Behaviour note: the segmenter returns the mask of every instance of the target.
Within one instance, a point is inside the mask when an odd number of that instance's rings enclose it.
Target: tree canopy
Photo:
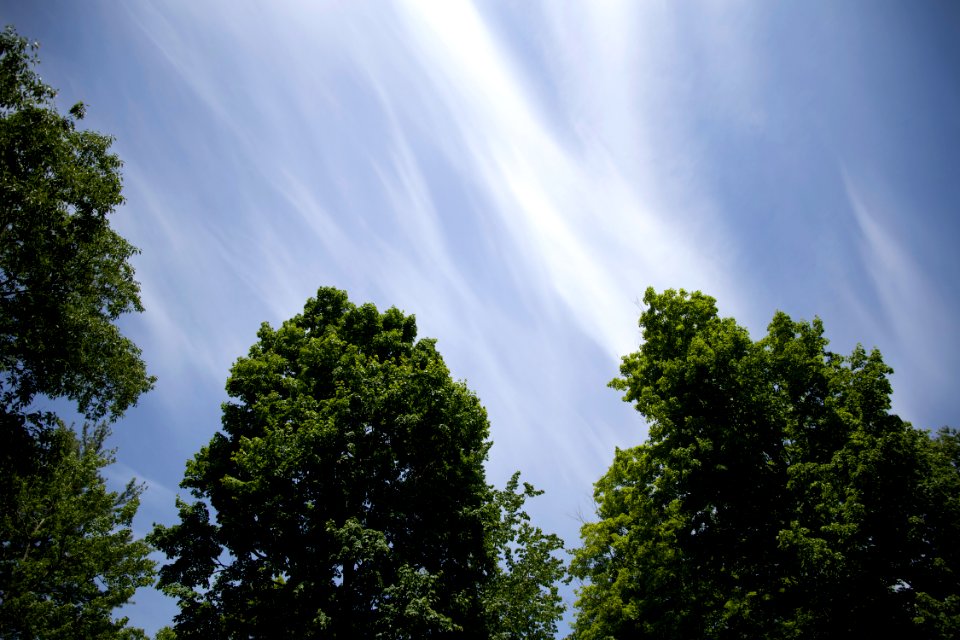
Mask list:
[[[109,152],[111,137],[77,128],[86,108],[80,103],[61,116],[54,103],[55,91],[42,82],[34,70],[37,49],[9,27],[0,34],[0,435],[4,444],[0,454],[0,636],[7,638],[123,638],[137,635],[124,618],[114,619],[111,612],[130,598],[137,587],[152,583],[153,566],[146,543],[132,539],[131,524],[142,488],[132,482],[123,491],[108,491],[100,470],[112,461],[112,453],[104,448],[108,421],[116,420],[152,385],[137,347],[121,333],[114,322],[125,312],[142,310],[130,258],[137,250],[111,229],[107,218],[122,201],[118,158]],[[79,435],[48,407],[55,398],[67,398],[87,422]]]
[[[719,317],[713,298],[702,294],[648,289],[640,322],[644,339],[639,351],[624,357],[620,377],[612,382],[649,422],[649,438],[637,447],[617,451],[612,467],[595,486],[599,520],[582,527],[583,547],[577,550],[570,571],[585,581],[578,593],[574,638],[836,638],[877,634],[909,637],[953,638],[960,630],[960,562],[955,543],[960,529],[960,472],[957,431],[943,430],[933,438],[890,413],[890,370],[876,350],[869,353],[859,346],[847,357],[828,351],[821,321],[799,322],[777,312],[765,337],[756,342],[732,319]]]
[[[196,501],[179,503],[180,524],[156,527],[151,541],[174,560],[160,571],[160,585],[181,602],[175,628],[178,637],[314,637],[346,638],[493,637],[511,625],[523,626],[513,637],[548,637],[562,609],[554,584],[563,569],[551,554],[561,541],[530,526],[520,508],[531,487],[519,493],[516,479],[501,493],[486,485],[483,465],[489,448],[487,415],[472,391],[452,379],[432,340],[416,340],[416,321],[393,307],[382,314],[372,305],[354,306],[342,291],[325,287],[306,303],[304,311],[275,329],[264,323],[248,356],[235,362],[226,386],[232,400],[223,405],[222,430],[188,464],[182,487],[190,489]],[[494,585],[524,598],[496,611]]]
[[[154,563],[147,557],[151,549],[143,540],[133,540],[132,521],[138,507],[142,487],[131,481],[123,491],[109,491],[99,470],[113,462],[112,452],[104,449],[107,427],[101,426],[79,436],[62,424],[17,450],[31,447],[34,455],[12,459],[7,455],[2,456],[4,491],[0,498],[0,529],[3,533],[3,549],[0,564],[0,636],[7,638],[118,638],[137,637],[137,630],[127,628],[127,617],[113,619],[113,610],[129,601],[137,588],[152,585]]]
[[[54,103],[55,90],[41,82],[33,68],[37,62],[33,46],[9,27],[0,34],[0,399],[7,411],[26,411],[37,396],[69,398],[87,419],[117,418],[153,385],[135,344],[122,335],[114,322],[124,313],[143,310],[130,259],[137,250],[110,227],[108,216],[122,203],[120,159],[109,151],[112,137],[77,127],[86,110],[82,103],[75,104],[66,116],[59,113]]]

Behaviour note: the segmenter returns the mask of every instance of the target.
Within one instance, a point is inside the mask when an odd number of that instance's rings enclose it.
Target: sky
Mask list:
[[[113,217],[113,226],[143,251],[134,259],[146,312],[122,319],[123,330],[140,346],[157,386],[113,429],[118,461],[107,472],[117,486],[134,476],[148,485],[135,526],[141,535],[155,522],[173,524],[184,463],[218,430],[228,368],[254,344],[259,323],[281,324],[323,285],[343,288],[354,301],[415,313],[421,337],[434,337],[452,373],[477,393],[490,415],[492,442],[487,479],[501,486],[514,470],[547,493],[528,505],[536,523],[577,546],[580,523],[593,517],[592,484],[609,467],[615,448],[639,444],[647,435],[643,418],[606,385],[641,338],[637,324],[645,287],[703,290],[758,338],[777,309],[802,319],[822,318],[833,350],[846,354],[858,343],[879,348],[893,369],[894,410],[920,428],[959,425],[960,197],[960,7],[950,2],[829,1],[571,2],[325,2],[0,0],[0,19],[41,45],[40,75],[59,92],[60,108],[87,103],[86,127],[115,136],[114,150],[122,159],[126,202]],[[141,590],[124,613],[151,633],[174,616],[176,604],[153,590]]]

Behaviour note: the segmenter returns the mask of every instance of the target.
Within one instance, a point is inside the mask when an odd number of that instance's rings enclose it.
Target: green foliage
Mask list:
[[[79,103],[66,116],[58,113],[53,102],[55,91],[41,82],[32,67],[37,63],[33,48],[10,27],[0,34],[0,400],[8,412],[26,410],[37,396],[70,398],[88,419],[116,418],[152,385],[137,347],[120,333],[114,322],[123,313],[142,310],[137,283],[129,260],[137,250],[109,227],[107,217],[122,202],[119,158],[109,152],[111,137],[76,128],[86,109]]]
[[[142,488],[132,482],[121,492],[108,491],[99,470],[113,461],[112,455],[102,447],[108,430],[103,425],[79,436],[61,423],[54,429],[44,430],[39,440],[29,442],[33,456],[13,458],[14,449],[5,449],[0,467],[3,544],[0,548],[0,637],[12,639],[49,638],[133,638],[137,631],[126,628],[127,618],[113,619],[110,612],[130,599],[136,588],[153,584],[153,562],[148,559],[149,545],[132,539],[131,524]],[[4,427],[4,437],[12,434]]]
[[[171,627],[164,627],[159,629],[155,635],[153,640],[176,640],[176,634]]]
[[[587,582],[580,588],[574,638],[825,638],[879,635],[948,638],[960,633],[960,558],[954,545],[960,524],[960,477],[956,431],[943,431],[934,439],[889,413],[890,371],[877,351],[868,353],[858,346],[848,358],[828,351],[820,321],[795,322],[783,313],[775,314],[765,338],[755,342],[731,319],[719,318],[713,299],[702,294],[648,289],[642,316],[643,343],[638,351],[623,358],[622,377],[612,382],[649,422],[649,440],[635,448],[617,451],[613,465],[595,487],[599,521],[582,527],[583,547],[576,551],[570,572]]]
[[[523,581],[532,585],[524,593],[543,597],[530,602],[532,637],[540,637],[557,608],[551,585],[557,566],[549,555],[559,542],[523,525],[522,499],[495,492],[486,485],[483,466],[489,448],[486,412],[465,385],[453,381],[432,340],[416,340],[416,322],[393,307],[381,315],[373,305],[354,306],[340,290],[325,288],[296,316],[275,330],[264,323],[248,356],[235,362],[226,386],[232,401],[223,405],[223,430],[188,463],[182,486],[191,490],[196,502],[179,502],[180,524],[155,529],[151,540],[174,561],[160,570],[160,587],[181,601],[175,629],[178,637],[315,637],[346,638],[491,637],[500,619],[487,611],[490,581],[499,580],[519,594]],[[500,553],[506,543],[528,544],[528,551]],[[500,523],[501,507],[512,521]],[[530,575],[510,573],[519,566]]]
[[[491,580],[485,585],[483,597],[491,639],[527,638],[541,640],[556,637],[557,621],[562,616],[564,609],[558,587],[566,572],[562,561],[554,554],[563,548],[563,541],[555,534],[547,534],[531,523],[528,515],[523,509],[526,499],[543,494],[526,482],[520,491],[519,471],[512,476],[504,490],[492,489],[491,512],[488,522],[488,541],[497,560],[497,570]]]
[[[53,103],[56,91],[44,84],[34,70],[36,48],[9,27],[0,34],[0,436],[4,444],[0,469],[0,636],[7,638],[143,638],[142,631],[126,628],[126,619],[113,620],[110,611],[128,601],[137,587],[151,584],[154,568],[145,542],[132,540],[130,526],[141,489],[132,483],[122,492],[109,492],[99,471],[113,460],[102,444],[109,430],[101,420],[114,421],[152,385],[136,346],[121,334],[114,323],[123,313],[142,310],[130,260],[136,250],[110,228],[106,218],[122,202],[118,158],[109,153],[110,137],[76,128],[86,109],[80,103],[61,116]],[[68,398],[94,426],[77,435],[52,413],[39,409],[43,401]]]

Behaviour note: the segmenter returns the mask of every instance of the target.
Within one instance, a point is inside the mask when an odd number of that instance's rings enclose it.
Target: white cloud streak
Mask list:
[[[457,140],[462,140],[468,153],[459,145],[447,154],[464,158],[463,175],[473,177],[490,197],[519,254],[516,259],[527,262],[521,270],[542,280],[534,289],[541,293],[548,291],[562,300],[585,334],[594,338],[612,358],[635,347],[635,298],[649,281],[670,279],[704,283],[710,270],[700,255],[676,229],[664,223],[667,216],[646,204],[647,198],[632,187],[605,148],[604,138],[617,138],[613,130],[594,136],[587,130],[580,151],[564,145],[542,123],[547,120],[524,87],[526,82],[475,9],[465,2],[446,2],[441,5],[407,4],[403,15],[422,64],[458,126]],[[609,61],[622,61],[631,20],[601,11],[602,30],[612,31],[599,41],[610,43]],[[613,116],[614,129],[622,123],[642,121],[643,114]],[[609,100],[610,109],[630,109],[631,100]],[[608,59],[594,61],[601,74]],[[652,175],[639,182],[654,182]]]
[[[884,221],[890,203],[879,201],[844,171],[844,182],[851,209],[861,234],[860,258],[880,302],[880,315],[862,309],[861,317],[869,318],[883,337],[882,344],[896,346],[894,360],[905,365],[914,375],[910,378],[897,381],[896,410],[907,418],[926,413],[915,403],[948,393],[951,385],[949,372],[956,363],[956,355],[944,351],[943,338],[952,334],[950,313],[918,261]],[[916,425],[926,427],[940,425]]]
[[[636,420],[603,385],[614,373],[618,357],[637,347],[637,300],[647,285],[704,288],[728,300],[736,299],[725,279],[723,229],[703,221],[713,215],[707,195],[698,190],[683,152],[688,141],[661,97],[683,82],[662,75],[662,48],[676,45],[671,11],[654,4],[642,14],[629,3],[604,4],[587,11],[550,9],[537,36],[566,71],[552,80],[564,95],[558,118],[549,118],[512,52],[473,4],[453,0],[441,3],[400,3],[395,11],[352,8],[306,15],[283,3],[267,15],[226,8],[130,8],[137,23],[173,71],[207,109],[212,134],[233,144],[234,162],[212,166],[211,189],[233,180],[230,217],[211,211],[221,229],[184,215],[168,228],[168,244],[202,257],[202,277],[227,289],[203,291],[229,320],[209,316],[199,334],[236,333],[198,346],[190,335],[198,327],[179,322],[191,312],[171,304],[151,325],[171,352],[198,355],[217,376],[244,350],[259,319],[278,322],[296,312],[319,284],[344,285],[357,300],[378,299],[418,313],[423,334],[438,336],[455,372],[468,377],[490,409],[498,448],[493,464],[547,470],[563,459],[569,482],[588,486],[607,463],[613,445],[640,440]],[[475,199],[440,211],[437,198],[450,179]],[[570,367],[570,348],[556,348],[573,339],[583,358],[594,348],[602,357],[587,367]],[[588,383],[611,409],[598,411],[575,404]],[[455,247],[468,243],[491,268],[470,262]],[[212,141],[197,149],[214,159],[225,150]],[[196,274],[183,271],[175,279],[196,289]],[[473,240],[455,236],[464,228],[485,232]],[[424,165],[442,163],[448,174],[440,178]],[[156,270],[157,278],[170,278],[170,266]],[[197,293],[182,302],[196,309]],[[539,456],[524,454],[539,445]]]

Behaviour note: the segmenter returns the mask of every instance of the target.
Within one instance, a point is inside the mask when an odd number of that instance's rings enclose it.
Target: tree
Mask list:
[[[702,293],[646,290],[642,346],[622,360],[621,377],[612,382],[649,422],[649,440],[635,448],[617,451],[612,467],[595,486],[599,520],[582,527],[583,546],[575,552],[570,572],[587,583],[579,588],[574,638],[792,638],[834,638],[877,634],[949,638],[960,632],[960,558],[954,544],[960,525],[960,474],[956,432],[947,430],[933,438],[890,413],[890,370],[876,350],[868,353],[858,346],[848,358],[828,351],[821,321],[797,322],[777,312],[764,338],[756,342],[730,318],[719,318],[714,300]]]
[[[26,412],[37,396],[70,398],[88,420],[116,419],[153,383],[134,343],[122,335],[114,322],[124,313],[142,310],[137,283],[129,260],[137,250],[110,227],[108,217],[123,201],[121,193],[120,159],[109,151],[111,137],[76,128],[86,109],[81,102],[61,116],[53,103],[55,91],[41,82],[32,67],[38,62],[33,48],[9,26],[0,36],[0,399],[7,412]]]
[[[112,619],[112,610],[127,602],[137,588],[153,583],[153,563],[148,557],[151,548],[144,541],[133,539],[131,526],[143,488],[131,481],[122,492],[108,491],[99,470],[113,461],[112,452],[104,450],[105,425],[78,435],[61,423],[56,429],[44,431],[37,440],[27,443],[35,455],[15,460],[4,454],[3,467],[5,490],[2,497],[3,552],[0,567],[0,636],[7,638],[139,638],[137,630],[127,628],[127,618]]]
[[[9,27],[0,34],[0,437],[5,445],[0,456],[0,636],[5,638],[64,637],[133,637],[139,632],[112,618],[111,611],[128,600],[137,586],[149,584],[153,574],[145,543],[133,540],[129,529],[141,489],[132,483],[122,492],[109,492],[99,470],[113,459],[103,447],[108,422],[116,421],[152,384],[137,347],[120,333],[114,322],[124,313],[142,310],[130,258],[137,250],[110,228],[107,218],[122,201],[118,158],[109,152],[111,137],[77,128],[86,108],[79,103],[62,116],[54,105],[55,90],[43,83],[34,70],[37,49]],[[70,400],[88,424],[79,435],[43,405],[58,397]]]
[[[488,638],[492,640],[506,640],[517,638],[544,640],[555,638],[558,621],[564,612],[564,608],[557,583],[567,575],[562,562],[554,553],[563,547],[563,542],[555,534],[547,534],[531,523],[528,514],[523,511],[525,500],[544,493],[526,482],[520,491],[519,471],[510,478],[504,491],[493,489],[487,528],[489,544],[497,560],[497,569],[483,589],[483,605],[487,615]]]
[[[527,581],[531,625],[516,637],[536,637],[556,619],[553,583],[562,572],[550,554],[559,547],[559,540],[527,526],[519,510],[531,489],[515,494],[516,482],[499,494],[486,484],[483,465],[489,448],[487,415],[476,397],[464,384],[453,381],[432,340],[416,340],[416,321],[393,307],[382,314],[371,304],[354,306],[342,291],[325,287],[306,303],[304,311],[275,329],[264,323],[248,356],[235,362],[226,386],[232,401],[223,404],[222,431],[188,463],[182,487],[190,489],[195,502],[179,501],[180,524],[156,527],[150,540],[173,561],[160,569],[160,587],[181,601],[175,627],[176,637],[311,637],[348,638],[493,637],[502,619],[486,609],[492,601],[489,586],[497,581]],[[498,566],[510,542],[523,548]],[[509,573],[518,566],[528,573]]]

